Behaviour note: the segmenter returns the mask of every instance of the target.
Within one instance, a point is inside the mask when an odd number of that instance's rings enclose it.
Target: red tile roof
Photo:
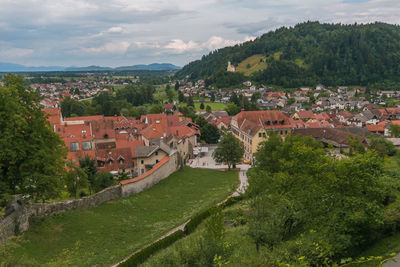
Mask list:
[[[60,124],[61,122],[61,109],[59,108],[45,108],[41,110],[46,114],[44,115],[48,116],[47,119],[50,123],[51,125]]]
[[[292,127],[290,123],[290,118],[285,115],[281,112],[276,110],[269,111],[242,111],[238,114],[234,116],[238,123],[238,127],[243,131],[253,136],[262,128],[269,129],[275,129],[290,128]]]
[[[102,149],[97,151],[97,155],[96,160],[99,162],[105,163],[103,167],[99,167],[99,171],[106,172],[114,171],[118,171],[120,169],[129,168],[133,167],[133,159],[130,148],[126,147],[124,148]]]

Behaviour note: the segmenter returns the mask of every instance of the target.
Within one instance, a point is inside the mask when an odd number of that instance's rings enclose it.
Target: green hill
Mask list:
[[[244,75],[251,75],[251,79],[256,82],[291,87],[321,83],[328,85],[338,85],[349,84],[368,85],[385,82],[390,83],[400,83],[400,26],[382,23],[345,25],[341,24],[322,24],[318,22],[305,22],[289,28],[283,27],[265,34],[251,41],[231,47],[222,48],[202,57],[201,60],[194,61],[183,67],[177,74],[178,79],[188,76],[192,79],[208,79],[219,87],[226,87],[238,84],[248,78]],[[243,65],[243,62],[250,61],[261,57],[265,58],[265,64],[253,66]],[[226,73],[227,62],[229,61],[238,68],[236,73]]]
[[[239,72],[243,73],[244,75],[249,76],[255,72],[257,72],[260,70],[266,69],[267,66],[266,61],[266,57],[262,55],[257,54],[249,57],[245,59],[237,66],[236,71]]]

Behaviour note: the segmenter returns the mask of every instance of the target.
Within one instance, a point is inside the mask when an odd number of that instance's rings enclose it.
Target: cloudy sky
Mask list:
[[[281,26],[291,26],[307,20],[326,22],[361,23],[381,21],[400,25],[400,1],[396,0],[232,0],[66,0],[0,0],[0,62],[9,62],[33,66],[47,66],[51,65],[66,66],[85,66],[89,65],[116,66],[158,62],[167,62],[182,66],[215,49],[245,41]]]

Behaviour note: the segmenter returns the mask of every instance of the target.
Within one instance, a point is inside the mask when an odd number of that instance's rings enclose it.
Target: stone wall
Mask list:
[[[22,204],[14,203],[13,205],[14,211],[10,214],[0,221],[0,241],[5,242],[10,237],[19,232],[23,232],[29,229],[29,219],[32,217],[44,217],[62,213],[69,210],[80,209],[85,209],[97,206],[110,200],[129,196],[140,192],[147,189],[157,183],[161,180],[167,177],[179,168],[178,153],[173,154],[165,157],[150,170],[143,175],[136,178],[123,181],[118,185],[116,186],[109,187],[93,195],[79,199],[52,203],[34,203]]]

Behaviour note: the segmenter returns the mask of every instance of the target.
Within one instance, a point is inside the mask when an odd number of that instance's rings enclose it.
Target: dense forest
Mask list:
[[[400,66],[400,26],[382,23],[345,25],[341,24],[322,24],[318,22],[305,22],[289,28],[285,27],[269,32],[254,40],[231,47],[222,48],[202,57],[202,59],[190,63],[175,75],[179,78],[188,77],[193,80],[202,78],[213,82],[219,87],[223,87],[221,83],[216,83],[222,76],[226,87],[238,84],[240,80],[250,79],[258,83],[276,85],[287,87],[297,87],[303,85],[311,86],[320,83],[327,85],[354,85],[395,84],[399,82]],[[240,62],[249,57],[258,54],[266,56],[267,68],[254,73],[249,78],[240,73],[226,73],[227,62],[231,61],[236,67]]]

